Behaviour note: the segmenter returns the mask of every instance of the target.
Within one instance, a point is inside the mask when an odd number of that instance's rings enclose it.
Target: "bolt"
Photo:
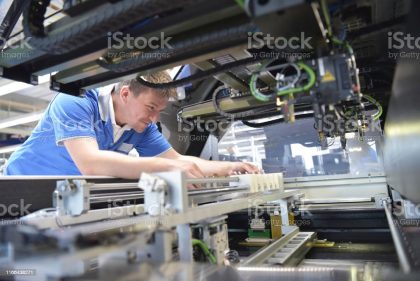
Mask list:
[[[134,263],[136,261],[137,257],[137,253],[134,251],[128,251],[127,254],[127,262],[130,263]]]

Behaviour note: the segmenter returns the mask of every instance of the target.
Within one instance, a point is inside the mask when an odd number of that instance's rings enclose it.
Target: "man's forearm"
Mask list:
[[[192,156],[182,155],[181,154],[180,159],[181,160],[190,161],[196,163],[206,176],[217,176],[226,175],[226,172],[231,170],[232,168],[232,164],[231,162],[223,161],[211,161]]]
[[[86,169],[80,169],[82,174],[99,175],[104,175],[124,178],[133,179],[138,179],[142,171],[143,172],[161,172],[170,169],[169,161],[167,159],[163,159],[148,157],[132,157],[111,151],[99,151],[90,158],[92,159],[91,163],[87,163],[90,167]]]

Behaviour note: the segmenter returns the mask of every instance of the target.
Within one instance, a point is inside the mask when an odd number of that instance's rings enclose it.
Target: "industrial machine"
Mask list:
[[[265,173],[257,175],[244,174],[221,178],[188,179],[180,172],[142,174],[137,181],[95,177],[0,177],[0,278],[7,280],[275,280],[418,280],[420,267],[418,166],[419,158],[418,101],[420,62],[419,26],[420,2],[398,0],[294,0],[284,1],[264,0],[172,1],[164,0],[62,1],[58,20],[46,26],[54,0],[12,0],[0,28],[1,47],[0,72],[2,77],[35,85],[41,75],[51,74],[50,88],[61,93],[83,97],[84,91],[131,78],[150,88],[178,88],[178,100],[171,102],[161,117],[160,128],[176,151],[213,160],[259,160]],[[144,80],[141,75],[180,66],[174,81],[166,84],[154,84]],[[241,154],[234,152],[239,148],[250,152]]]

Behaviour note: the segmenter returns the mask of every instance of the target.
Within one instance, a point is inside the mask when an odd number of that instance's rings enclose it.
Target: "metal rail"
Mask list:
[[[280,265],[297,265],[311,247],[310,242],[317,237],[316,236],[315,232],[299,232],[299,227],[282,227],[288,230],[288,233],[284,236],[256,253],[249,258],[244,263],[244,265],[259,265],[263,266]]]
[[[141,189],[143,188],[138,185],[138,182],[134,182],[130,183],[96,183],[89,186],[89,190],[92,191],[116,190],[135,189]],[[239,178],[237,177],[212,177],[208,178],[185,179],[186,184],[218,184],[235,182],[239,182]]]
[[[391,204],[389,203],[385,200],[383,200],[383,205],[389,226],[397,254],[400,266],[404,273],[409,273],[411,270],[411,268],[408,256],[402,242],[401,237],[397,229],[396,225],[398,222],[394,220],[392,216],[391,209]]]

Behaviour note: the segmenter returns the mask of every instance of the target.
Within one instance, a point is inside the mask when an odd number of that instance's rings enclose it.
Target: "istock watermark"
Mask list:
[[[6,216],[9,217],[19,217],[27,215],[30,213],[29,208],[33,205],[31,204],[25,204],[24,199],[20,199],[19,204],[15,203],[9,204],[0,204],[0,217]]]
[[[338,120],[334,114],[327,114],[323,115],[317,114],[315,120],[316,120],[314,126],[317,129],[322,129],[323,131],[344,133],[348,132],[352,132],[361,130],[365,133],[382,133],[382,130],[380,122],[372,122],[368,123],[368,126],[361,126],[360,121],[354,118],[345,119],[343,118]]]
[[[125,34],[122,32],[108,32],[108,49],[117,49],[140,50],[148,48],[153,50],[160,49],[173,49],[169,42],[173,37],[166,37],[163,31],[162,33],[161,31],[160,36],[143,37],[141,36],[133,36],[129,34]]]
[[[180,133],[184,132],[185,133],[190,133],[196,130],[197,131],[201,133],[207,132],[212,133],[214,133],[218,131],[223,131],[228,129],[230,125],[234,122],[234,119],[230,119],[217,121],[212,119],[204,120],[199,117],[196,119],[183,119],[183,122],[178,122],[178,132]]]
[[[400,31],[396,32],[388,32],[388,58],[395,59],[413,59],[420,60],[420,37],[413,36],[409,33],[405,33]]]
[[[23,51],[25,52],[20,52],[17,50],[30,50],[34,48],[29,44],[29,39],[30,41],[31,37],[23,38],[22,40],[14,39],[7,40],[6,38],[2,37],[0,37],[0,57],[6,59],[20,59],[29,57],[29,52]],[[12,50],[9,52],[5,52],[5,50]]]
[[[181,142],[206,142],[209,137],[206,135],[178,135],[178,141]]]
[[[127,214],[127,209],[126,207],[134,206],[135,202],[126,201],[121,199],[116,199],[114,200],[108,200],[107,212],[109,217],[112,218],[126,216]],[[140,212],[145,212],[152,216],[160,216],[169,215],[173,213],[173,209],[167,206],[164,206],[160,204],[156,203],[148,206],[143,210]],[[131,209],[130,213],[131,215],[133,211]]]
[[[298,50],[313,49],[313,47],[311,44],[312,37],[307,37],[304,32],[301,32],[299,36],[284,37],[280,36],[272,36],[271,34],[260,32],[248,32],[248,49],[260,49],[264,47],[271,49],[283,50],[284,49]]]
[[[26,37],[21,40],[15,39],[7,39],[3,37],[0,37],[0,49],[7,49],[5,48],[14,49],[18,49],[22,48],[22,49],[26,48],[27,49],[32,49],[32,47],[29,43],[29,39],[30,41],[31,37]]]

